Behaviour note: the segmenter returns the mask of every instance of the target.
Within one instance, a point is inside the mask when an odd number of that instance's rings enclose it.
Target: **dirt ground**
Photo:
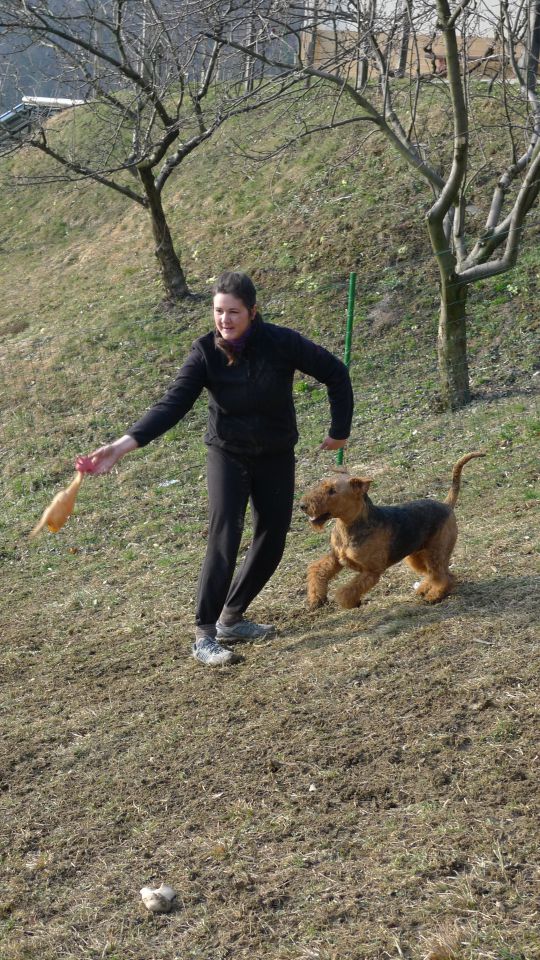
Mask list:
[[[190,958],[320,958],[324,960],[397,957],[483,957],[505,960],[538,958],[538,750],[537,725],[538,585],[531,532],[532,504],[515,502],[504,517],[504,490],[495,493],[492,513],[485,508],[481,463],[468,468],[458,510],[461,534],[454,559],[461,582],[456,594],[435,607],[422,604],[412,594],[413,573],[401,564],[389,571],[359,611],[343,611],[333,605],[311,614],[304,605],[305,562],[323,552],[328,534],[309,535],[303,519],[295,516],[287,553],[279,572],[252,608],[253,615],[278,626],[276,638],[241,648],[243,659],[235,668],[205,669],[189,657],[191,606],[196,569],[189,554],[179,554],[177,569],[166,568],[160,593],[147,550],[142,568],[132,561],[133,584],[108,561],[108,576],[102,576],[106,540],[81,550],[76,521],[62,543],[43,540],[37,552],[44,565],[39,584],[22,579],[10,591],[12,615],[3,623],[2,788],[3,879],[0,906],[2,960],[109,957],[115,960],[168,960]],[[149,916],[140,902],[138,888],[164,881],[178,892],[177,906],[169,916]],[[313,463],[299,468],[300,487],[320,469]]]

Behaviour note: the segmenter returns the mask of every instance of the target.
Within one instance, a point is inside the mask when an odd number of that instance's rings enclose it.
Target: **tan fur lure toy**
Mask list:
[[[85,456],[78,456],[75,461],[76,474],[70,485],[63,491],[57,494],[44,512],[39,522],[30,533],[29,537],[35,537],[46,525],[51,533],[57,533],[63,526],[71,514],[85,473],[95,473],[95,467],[91,457]]]
[[[34,538],[46,525],[51,533],[57,533],[63,526],[72,513],[79,489],[83,479],[83,472],[78,470],[71,484],[64,490],[58,493],[44,512],[38,524],[34,527],[29,536]]]

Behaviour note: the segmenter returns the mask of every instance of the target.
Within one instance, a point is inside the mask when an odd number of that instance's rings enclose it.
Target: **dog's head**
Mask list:
[[[368,478],[354,477],[340,474],[334,478],[324,480],[301,498],[300,507],[307,516],[313,528],[318,530],[322,530],[326,522],[333,518],[340,518],[347,526],[363,514],[366,508],[365,499],[372,481]]]

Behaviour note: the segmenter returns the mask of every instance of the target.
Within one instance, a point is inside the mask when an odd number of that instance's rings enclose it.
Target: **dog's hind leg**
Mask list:
[[[307,582],[308,604],[311,609],[315,609],[320,606],[324,605],[327,601],[328,587],[329,581],[337,575],[342,568],[342,564],[337,560],[336,556],[333,552],[326,555],[322,558],[314,562],[309,566],[307,576]]]
[[[444,599],[451,591],[455,581],[449,569],[449,563],[457,538],[457,525],[453,513],[423,550],[407,558],[407,562],[416,569],[426,573],[425,578],[417,589],[418,594],[422,596],[427,602],[434,603]],[[424,565],[425,571],[420,565]]]
[[[418,551],[417,553],[409,555],[405,558],[405,562],[416,572],[423,574],[423,579],[417,586],[415,591],[418,596],[422,597],[430,590],[432,585],[428,573],[428,567],[426,561],[425,551]]]
[[[363,571],[342,587],[336,593],[336,600],[344,609],[351,609],[360,606],[361,598],[377,583],[380,578],[380,573],[376,573],[371,571]]]

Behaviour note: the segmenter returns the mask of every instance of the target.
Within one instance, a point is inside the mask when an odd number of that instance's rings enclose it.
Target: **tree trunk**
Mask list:
[[[254,88],[254,71],[255,65],[254,58],[246,52],[244,60],[244,84],[246,93],[251,93]],[[249,16],[249,20],[247,30],[246,45],[250,50],[253,45],[255,40],[255,31],[253,3],[252,2]]]
[[[150,214],[153,234],[156,243],[155,254],[160,266],[167,301],[176,301],[184,299],[190,296],[190,291],[185,276],[175,249],[170,231],[162,205],[160,192],[156,189],[152,169],[148,167],[140,166],[138,171],[148,202],[148,209]]]
[[[318,22],[319,0],[313,0],[312,15],[312,19],[309,30],[309,37],[305,61],[307,67],[313,67],[315,64],[315,59],[317,46],[318,32]],[[312,78],[309,74],[306,80],[306,87],[309,88],[311,84]],[[306,9],[309,10],[309,4]]]
[[[395,75],[401,78],[405,77],[408,67],[409,47],[410,43],[411,23],[408,5],[404,0],[402,7],[403,25],[400,46],[399,64]]]
[[[527,88],[531,91],[536,91],[538,73],[540,50],[540,4],[539,0],[532,0],[530,8],[529,20],[530,38],[530,47],[529,60],[527,66]]]
[[[471,398],[469,384],[466,326],[466,307],[468,292],[468,285],[459,283],[455,274],[441,278],[441,296],[438,341],[439,378],[443,404],[445,409],[456,410],[467,404]]]

